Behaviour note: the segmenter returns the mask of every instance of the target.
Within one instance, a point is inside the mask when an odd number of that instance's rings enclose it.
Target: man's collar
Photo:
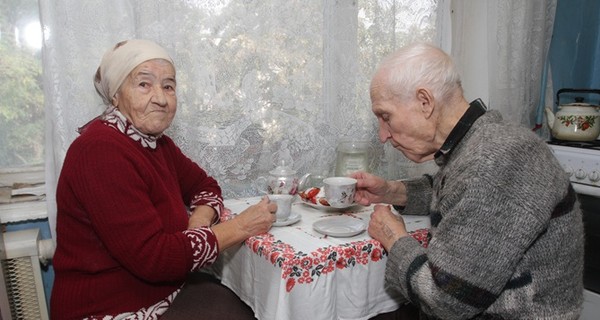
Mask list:
[[[436,159],[451,152],[453,148],[457,145],[469,130],[474,122],[482,115],[487,111],[487,108],[483,102],[479,98],[471,102],[469,107],[452,130],[448,136],[440,149],[435,153],[434,158]]]

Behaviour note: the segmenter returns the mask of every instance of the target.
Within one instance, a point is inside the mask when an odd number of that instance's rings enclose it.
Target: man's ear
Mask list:
[[[429,90],[424,88],[418,88],[417,91],[416,96],[417,100],[419,103],[421,108],[421,112],[422,112],[425,118],[430,118],[433,113],[435,107],[434,100],[434,99]]]

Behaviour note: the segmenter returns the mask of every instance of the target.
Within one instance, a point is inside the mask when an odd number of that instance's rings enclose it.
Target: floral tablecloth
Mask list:
[[[292,213],[301,215],[301,220],[288,226],[274,227],[266,234],[249,238],[241,245],[222,252],[217,262],[212,266],[211,271],[253,309],[258,319],[367,319],[377,314],[395,310],[405,300],[397,293],[384,288],[384,276],[387,254],[379,242],[371,238],[366,231],[351,237],[337,238],[321,234],[313,229],[312,224],[319,219],[332,216],[346,216],[350,219],[360,219],[368,223],[372,207],[356,206],[340,211],[332,211],[311,207],[298,200],[292,205]],[[418,216],[403,216],[408,230],[423,246],[427,246],[428,217]],[[226,212],[223,219],[229,219],[249,206],[258,202],[260,197],[225,200]]]

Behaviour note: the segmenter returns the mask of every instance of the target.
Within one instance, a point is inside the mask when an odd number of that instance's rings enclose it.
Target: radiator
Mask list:
[[[51,239],[41,240],[39,229],[33,228],[24,230],[7,232],[3,232],[4,251],[1,257],[3,283],[5,294],[4,304],[0,300],[0,308],[2,312],[1,320],[49,320],[48,309],[42,279],[41,266],[47,264],[51,259],[54,252],[54,246]],[[9,313],[5,308],[8,303]]]

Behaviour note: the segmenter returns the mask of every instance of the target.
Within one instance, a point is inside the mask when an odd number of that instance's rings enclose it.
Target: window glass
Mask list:
[[[37,0],[1,0],[0,6],[0,167],[17,167],[42,164],[44,160],[44,100],[42,82],[41,45],[42,37]]]

